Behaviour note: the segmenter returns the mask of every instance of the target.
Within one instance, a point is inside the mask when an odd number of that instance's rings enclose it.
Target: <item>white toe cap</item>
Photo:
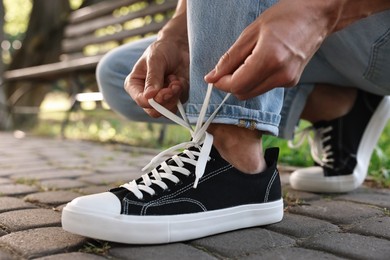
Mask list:
[[[108,214],[110,215],[115,214],[121,214],[121,205],[120,201],[117,196],[110,192],[101,193],[90,195],[79,197],[73,200],[67,204],[66,208],[77,211],[81,211],[86,213],[89,212],[91,213],[96,212]]]

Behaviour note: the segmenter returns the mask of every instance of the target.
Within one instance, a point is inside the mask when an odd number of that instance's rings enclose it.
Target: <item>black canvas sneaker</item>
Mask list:
[[[313,159],[316,163],[316,166],[296,170],[290,177],[290,183],[293,189],[313,192],[336,193],[352,191],[357,188],[364,182],[373,151],[382,132],[390,117],[390,96],[379,96],[361,91],[359,91],[355,104],[348,114],[335,120],[318,122],[309,129],[315,131],[314,138],[309,138],[309,142]],[[302,132],[308,133],[308,129]]]
[[[89,237],[116,242],[134,244],[157,244],[189,240],[238,229],[275,223],[281,221],[283,214],[283,201],[281,197],[281,186],[277,167],[278,148],[266,149],[265,158],[268,168],[263,172],[251,175],[242,173],[222,158],[213,146],[213,136],[206,132],[207,127],[221,106],[202,124],[211,91],[210,85],[201,111],[198,123],[193,131],[186,121],[180,119],[151,100],[149,101],[157,110],[190,130],[193,138],[189,143],[180,144],[159,155],[146,168],[148,173],[138,179],[125,184],[108,192],[80,197],[67,204],[62,213],[62,226],[67,231]],[[171,157],[155,167],[156,162],[168,152],[184,147],[184,151]],[[182,114],[183,109],[179,105],[179,110]]]

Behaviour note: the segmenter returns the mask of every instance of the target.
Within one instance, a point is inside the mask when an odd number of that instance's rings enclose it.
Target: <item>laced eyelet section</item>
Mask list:
[[[230,96],[231,94],[227,93],[221,103],[210,116],[206,121],[205,117],[212,91],[213,85],[209,83],[206,94],[195,128],[191,126],[185,112],[180,100],[177,105],[181,118],[156,102],[152,99],[149,100],[150,105],[164,116],[168,118],[189,130],[192,138],[191,141],[182,143],[174,146],[160,153],[152,159],[150,163],[145,166],[142,170],[149,173],[142,175],[142,181],[138,182],[135,180],[120,186],[125,188],[131,192],[139,199],[143,199],[143,192],[152,196],[156,193],[154,189],[150,187],[153,184],[157,185],[164,190],[168,190],[168,185],[164,182],[168,180],[175,184],[179,183],[180,179],[174,174],[179,174],[187,177],[192,173],[185,168],[185,164],[189,164],[195,166],[195,177],[194,188],[196,188],[201,177],[203,176],[207,162],[211,159],[209,155],[213,144],[213,136],[205,131],[208,127],[222,106]],[[169,154],[181,149],[185,149],[181,154],[172,156],[169,160],[173,160],[174,164],[168,163],[166,161],[160,162],[164,158]],[[190,146],[198,149],[200,151],[189,150]]]
[[[331,133],[333,129],[333,126],[321,127],[317,129],[311,126],[296,132],[295,135],[296,142],[288,141],[288,146],[293,149],[297,149],[297,148],[301,147],[305,140],[307,139],[310,147],[311,155],[314,161],[322,167],[326,167],[332,169],[334,168],[334,159],[333,148],[330,143],[331,137]],[[314,134],[314,136],[311,135],[312,131]]]

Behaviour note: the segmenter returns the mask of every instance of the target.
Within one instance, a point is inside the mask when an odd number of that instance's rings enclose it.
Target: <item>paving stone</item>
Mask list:
[[[286,165],[282,164],[278,164],[278,170],[283,173],[290,174],[295,171],[301,168],[301,167]]]
[[[104,185],[100,186],[91,186],[84,188],[78,190],[78,192],[84,195],[96,194],[97,193],[105,192],[113,188],[117,187],[117,185]]]
[[[67,203],[63,203],[65,204],[62,204],[53,208],[53,210],[57,211],[58,212],[62,212],[63,208],[67,205]]]
[[[41,147],[39,150],[39,154],[46,159],[51,159],[52,157],[54,161],[59,160],[63,159],[61,158],[66,158],[67,160],[76,159],[84,159],[84,156],[82,155],[82,151],[71,151],[71,150],[64,147],[58,148],[59,146],[57,147],[50,147],[44,148],[46,147]],[[58,143],[59,145],[62,143]]]
[[[390,209],[390,201],[389,199],[390,195],[390,191],[389,189],[386,193],[385,191],[379,192],[373,189],[360,189],[356,191],[345,195],[336,197],[335,199],[339,199],[349,201],[367,204],[374,205],[385,208]]]
[[[383,216],[384,214],[382,210],[366,205],[359,204],[342,201],[324,200],[316,201],[310,202],[310,205],[305,205],[292,207],[287,210],[292,213],[303,215],[328,221],[334,224],[351,224],[361,220],[366,219],[377,216]]]
[[[84,176],[77,179],[80,181],[86,182],[88,183],[98,185],[114,183],[118,185],[125,183],[138,178],[143,174],[141,171],[133,171],[131,172],[112,173],[110,174],[93,174],[86,176]]]
[[[72,200],[75,198],[80,196],[80,194],[74,192],[68,191],[49,191],[45,192],[41,192],[28,195],[23,199],[28,202],[45,204],[54,206],[57,205],[63,204]]]
[[[218,259],[203,251],[191,246],[185,244],[179,243],[175,244],[161,245],[153,246],[133,247],[122,247],[114,248],[109,250],[109,255],[114,257],[114,259],[128,259],[130,255],[133,260],[137,259],[141,260],[145,259],[152,260],[161,260],[184,259],[198,259],[207,260]]]
[[[126,156],[128,156],[123,162],[124,164],[129,166],[136,167],[139,169],[141,169],[150,162],[153,158],[155,156],[160,152],[158,151],[157,151],[152,155],[140,155],[134,156],[130,154]],[[164,158],[166,159],[162,159],[161,161],[163,161],[168,158]]]
[[[21,209],[35,208],[35,206],[22,200],[22,199],[10,197],[0,197],[0,213],[2,213],[8,211],[16,210]]]
[[[52,179],[50,180],[46,180],[39,182],[39,186],[43,189],[47,191],[50,190],[57,190],[70,189],[74,189],[84,187],[86,186],[86,184],[77,180],[67,179]]]
[[[9,233],[5,231],[1,225],[0,223],[0,237],[8,234]]]
[[[5,176],[19,175],[24,176],[28,176],[39,173],[43,172],[56,170],[56,168],[52,166],[48,165],[39,165],[39,166],[28,168],[28,167],[10,168],[5,168],[7,169],[0,170],[0,176],[4,177]],[[20,165],[20,162],[17,164]]]
[[[13,183],[10,181],[12,180],[10,180],[6,178],[0,178],[0,185],[5,184]]]
[[[90,162],[89,162],[88,158],[82,158],[79,156],[71,156],[67,155],[64,157],[52,156],[51,155],[49,159],[50,163],[56,166],[68,167],[73,166],[78,167],[86,165],[89,165]]]
[[[261,228],[253,228],[230,232],[208,237],[196,240],[190,243],[193,246],[205,248],[207,251],[215,253],[222,257],[226,257],[239,258],[248,254],[253,253],[260,252],[266,249],[291,246],[295,244],[295,240],[286,236]]]
[[[10,253],[0,247],[0,259],[3,260],[16,260],[17,258],[18,257],[14,256]]]
[[[284,198],[292,202],[298,201],[302,201],[307,202],[315,200],[319,200],[323,197],[322,196],[318,194],[300,191],[295,190],[290,187],[283,187],[284,194]]]
[[[46,228],[30,229],[28,230],[16,232],[0,237],[0,243],[12,249],[27,258],[35,258],[53,254],[62,253],[66,251],[77,250],[83,243],[87,242],[85,238],[65,231],[60,227],[48,227]]]
[[[314,259],[318,260],[321,259],[335,260],[339,260],[346,259],[331,254],[319,251],[301,248],[293,247],[286,248],[282,248],[272,249],[256,253],[257,254],[250,254],[247,256],[240,257],[241,260],[256,260],[263,259],[284,260],[286,259],[291,260]]]
[[[20,149],[11,149],[3,148],[1,149],[7,150],[5,153],[6,155],[0,158],[0,163],[6,162],[8,161],[17,163],[18,162],[29,162],[31,161],[42,160],[43,158],[35,152],[29,147],[17,145],[19,146],[16,147]],[[16,148],[14,145],[12,148]]]
[[[70,166],[77,167],[83,167],[91,165],[90,161],[86,157],[69,153],[70,152],[66,152],[66,153],[55,154],[48,156],[44,155],[45,159],[49,161],[50,163],[51,164],[57,167],[72,167]]]
[[[98,167],[95,168],[95,172],[100,173],[110,173],[108,174],[115,173],[121,173],[132,172],[136,171],[140,172],[141,170],[139,167],[122,165],[118,164],[111,163],[106,165]]]
[[[287,235],[293,236],[299,238],[304,238],[323,233],[327,232],[340,231],[339,227],[328,222],[321,220],[303,216],[302,215],[288,214],[288,213],[284,215],[283,221],[278,223],[267,226],[266,228],[273,231]]]
[[[6,169],[20,169],[21,160],[23,162],[23,166],[34,169],[37,168],[44,166],[50,166],[47,161],[43,159],[38,157],[34,158],[23,158],[18,157],[14,158],[8,158],[4,160],[0,160],[0,162],[1,170]]]
[[[12,232],[41,227],[58,226],[61,224],[61,214],[51,209],[26,209],[24,210],[12,211],[0,214],[0,222],[3,228],[5,228],[8,232]]]
[[[108,259],[106,258],[101,256],[79,252],[75,252],[73,253],[68,253],[58,254],[42,257],[34,259],[36,260],[99,260]]]
[[[40,171],[42,172],[31,174],[33,173],[21,174],[14,174],[10,175],[10,178],[14,180],[25,180],[23,179],[32,180],[38,180],[53,179],[70,178],[74,178],[87,175],[92,173],[92,172],[88,170],[70,169],[49,169],[51,170]]]
[[[38,191],[38,189],[37,187],[21,184],[2,184],[4,185],[0,185],[0,195],[12,196],[15,195],[24,195]]]
[[[284,186],[289,184],[289,174],[287,173],[282,172],[279,167],[280,174],[278,175],[280,175],[281,185]]]
[[[388,260],[390,255],[390,241],[377,238],[364,236],[356,234],[344,233],[329,233],[305,240],[302,244],[303,247],[329,252],[339,256],[355,259],[365,259]]]
[[[384,217],[372,218],[358,223],[353,225],[351,226],[353,227],[348,228],[348,232],[358,233],[363,235],[374,236],[387,239],[390,240],[390,219],[389,215]]]

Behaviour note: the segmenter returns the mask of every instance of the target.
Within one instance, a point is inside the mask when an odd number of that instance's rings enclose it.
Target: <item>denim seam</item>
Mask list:
[[[379,52],[380,47],[384,44],[388,42],[390,39],[390,29],[389,29],[376,41],[374,43],[371,49],[371,53],[367,69],[366,70],[363,75],[363,77],[371,81],[370,79],[374,76],[376,66],[375,65],[378,58]]]
[[[226,115],[222,115],[218,116],[218,115],[214,117],[217,118],[227,118],[231,119],[240,120],[257,121],[255,122],[260,123],[274,126],[278,127],[279,125],[280,124],[270,122],[266,122],[258,119],[259,118],[255,118],[244,116],[238,116]],[[187,114],[188,116],[196,117],[199,115],[197,114]],[[272,115],[279,116],[275,114],[274,114],[270,114]]]

